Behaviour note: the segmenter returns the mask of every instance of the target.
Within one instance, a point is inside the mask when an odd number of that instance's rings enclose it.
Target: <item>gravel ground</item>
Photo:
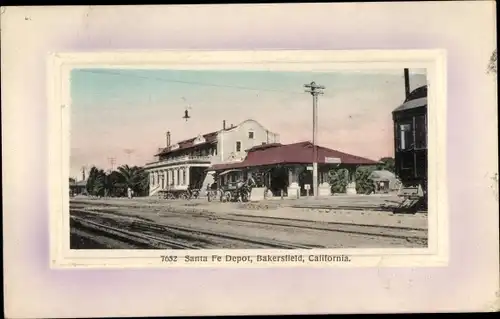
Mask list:
[[[428,229],[427,214],[394,214],[390,212],[373,210],[382,205],[395,204],[401,200],[397,196],[379,195],[371,195],[367,196],[359,195],[357,196],[333,196],[315,200],[306,198],[295,200],[271,200],[259,202],[239,203],[231,203],[209,202],[205,199],[200,199],[188,201],[174,200],[159,200],[155,198],[118,199],[98,200],[79,200],[78,206],[88,206],[105,205],[117,207],[125,205],[127,207],[136,206],[138,210],[153,211],[165,211],[200,212],[208,214],[239,214],[257,216],[265,216],[300,219],[304,220],[338,222],[375,225],[406,227]],[[344,207],[353,206],[374,207],[365,211],[342,209],[337,209],[341,206]],[[310,208],[314,206],[318,208]]]
[[[329,231],[330,232],[286,227],[271,225],[253,224],[234,221],[218,220],[217,217],[232,215],[266,216],[307,220],[312,223],[335,222],[389,226],[400,226],[427,229],[427,215],[394,215],[386,212],[370,211],[348,211],[334,208],[348,204],[361,206],[372,205],[373,207],[392,199],[387,196],[381,197],[361,196],[354,198],[336,196],[323,200],[284,200],[268,201],[257,203],[231,203],[209,202],[205,199],[186,201],[169,201],[150,198],[85,200],[77,199],[71,201],[71,209],[74,215],[77,209],[108,211],[130,216],[146,218],[159,224],[169,224],[195,228],[224,233],[285,241],[301,244],[316,245],[331,248],[374,248],[423,247],[422,244],[416,244],[403,239],[363,235]],[[220,240],[214,244],[220,248],[248,248],[238,246],[234,241]],[[290,206],[302,205],[308,208],[294,208]],[[88,240],[89,244],[81,246],[91,246],[95,244]],[[310,208],[314,204],[322,208]],[[112,242],[107,246],[117,247]],[[327,209],[322,207],[328,205]]]

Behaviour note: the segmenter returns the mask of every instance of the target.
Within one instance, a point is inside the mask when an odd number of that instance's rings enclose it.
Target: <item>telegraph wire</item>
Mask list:
[[[156,77],[136,75],[134,74],[126,74],[118,72],[99,70],[79,69],[80,72],[83,72],[97,74],[104,74],[118,76],[124,76],[140,78],[150,80],[155,80],[163,82],[178,83],[183,84],[205,86],[216,87],[238,89],[242,90],[259,91],[275,92],[282,93],[295,94],[299,94],[304,95],[304,92],[289,91],[259,88],[254,88],[242,86],[225,85],[203,82],[187,81],[168,79]]]

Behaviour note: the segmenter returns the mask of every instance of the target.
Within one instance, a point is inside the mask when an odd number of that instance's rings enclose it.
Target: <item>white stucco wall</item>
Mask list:
[[[253,120],[247,120],[241,123],[240,123],[232,129],[224,131],[219,131],[217,138],[217,155],[208,156],[212,159],[210,165],[239,160],[243,160],[247,155],[246,150],[252,147],[260,145],[264,143],[280,143],[280,135],[269,131],[259,123]],[[148,168],[147,171],[154,175],[153,171],[160,169],[165,169],[170,168],[177,163],[159,163],[153,167]],[[214,181],[212,174],[207,174],[203,182],[202,188],[203,186],[202,196],[204,195],[206,186]],[[153,190],[157,190],[158,183],[156,181],[150,185],[150,195],[154,194]],[[238,153],[236,144],[238,141],[242,144],[239,152]],[[253,132],[253,138],[249,138],[249,132]],[[196,166],[194,163],[192,166]]]
[[[221,131],[218,135],[217,153],[219,160],[223,162],[230,161],[233,156],[237,159],[243,159],[246,155],[245,150],[255,146],[261,145],[264,143],[279,143],[279,135],[268,130],[259,123],[253,120],[246,120],[232,129],[225,131]],[[237,150],[237,142],[241,142],[241,147],[239,153]],[[249,138],[249,132],[253,132],[253,138]]]

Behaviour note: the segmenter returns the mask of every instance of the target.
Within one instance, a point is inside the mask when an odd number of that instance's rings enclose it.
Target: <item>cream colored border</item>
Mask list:
[[[333,267],[361,267],[384,266],[392,267],[425,266],[446,266],[448,262],[448,210],[446,185],[438,181],[446,181],[446,66],[445,52],[440,50],[365,50],[361,51],[170,51],[75,53],[56,53],[50,55],[48,65],[49,143],[49,171],[51,254],[51,267],[65,267],[205,267]],[[429,212],[428,217],[429,249],[321,249],[309,251],[271,250],[225,250],[139,251],[75,251],[69,249],[69,187],[67,182],[69,175],[69,137],[71,98],[69,92],[69,77],[72,68],[201,69],[234,69],[306,71],[356,71],[371,72],[377,69],[427,68],[429,91],[429,146],[428,150],[429,194]],[[173,264],[161,262],[161,255],[178,256],[181,262],[184,256],[207,256],[228,254],[235,256],[280,255],[317,255],[349,255],[352,261],[348,263],[255,263],[188,263],[180,262]]]

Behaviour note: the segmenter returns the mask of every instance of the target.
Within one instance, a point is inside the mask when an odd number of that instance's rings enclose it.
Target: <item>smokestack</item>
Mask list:
[[[86,179],[85,170],[83,167],[82,172],[82,181],[85,181]]]
[[[227,121],[223,120],[223,130],[227,129],[226,128],[226,122]]]
[[[166,136],[166,147],[170,147],[171,141],[170,131],[167,131]]]
[[[409,97],[410,93],[410,84],[409,73],[409,69],[407,68],[404,69],[405,88],[405,99],[407,99]]]

